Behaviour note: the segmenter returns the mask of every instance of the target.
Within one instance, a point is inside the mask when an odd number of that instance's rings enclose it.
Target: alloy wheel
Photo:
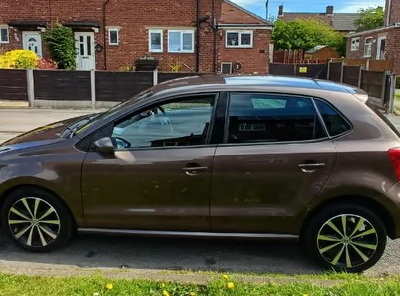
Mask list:
[[[318,251],[323,258],[332,265],[345,269],[354,268],[364,264],[371,259],[377,250],[379,241],[377,232],[373,225],[366,219],[360,216],[352,214],[341,214],[330,219],[323,224],[318,233],[317,240]]]
[[[36,197],[26,197],[18,200],[12,205],[8,213],[8,223],[12,234],[17,241],[24,245],[31,247],[44,247],[49,245],[56,240],[60,232],[61,226],[60,219],[58,214],[54,207],[44,200]]]

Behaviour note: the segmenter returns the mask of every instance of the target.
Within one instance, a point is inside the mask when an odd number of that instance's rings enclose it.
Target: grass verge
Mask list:
[[[65,295],[72,296],[101,296],[105,295],[138,296],[203,296],[258,296],[262,295],[289,296],[295,295],[304,296],[352,296],[400,295],[400,283],[399,278],[373,278],[353,276],[347,276],[335,285],[328,287],[319,282],[309,283],[298,280],[293,282],[275,283],[272,279],[267,283],[251,284],[238,281],[233,277],[224,274],[217,280],[204,285],[186,284],[139,280],[127,280],[115,279],[111,280],[100,276],[60,278],[23,276],[0,274],[0,296],[7,296],[21,295],[26,296],[41,296],[54,295],[61,296]]]

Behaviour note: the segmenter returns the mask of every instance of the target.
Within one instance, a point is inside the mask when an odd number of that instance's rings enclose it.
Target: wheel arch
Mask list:
[[[377,201],[369,197],[361,196],[356,196],[353,195],[349,196],[341,196],[327,200],[319,204],[312,209],[305,218],[302,223],[300,231],[300,237],[304,233],[304,229],[308,224],[311,219],[322,209],[336,204],[344,203],[349,204],[353,204],[359,206],[363,206],[377,215],[384,225],[388,236],[392,239],[397,238],[397,231],[395,222],[392,215],[388,209],[383,205]]]
[[[44,191],[58,199],[65,207],[69,213],[71,218],[72,218],[73,225],[76,230],[77,226],[77,222],[75,218],[71,209],[63,198],[53,191],[43,186],[30,184],[21,184],[9,188],[3,192],[0,196],[0,209],[2,209],[5,201],[7,197],[8,196],[12,193],[18,190],[28,189],[32,189],[40,190]]]

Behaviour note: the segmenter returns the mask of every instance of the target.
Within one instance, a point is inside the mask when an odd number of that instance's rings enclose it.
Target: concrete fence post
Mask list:
[[[343,60],[341,63],[341,70],[340,79],[340,83],[343,83],[344,75],[344,71],[345,63]]]
[[[394,99],[395,95],[396,81],[396,75],[392,75],[394,74],[390,75],[390,95],[388,105],[388,113],[390,114],[394,112]]]
[[[158,83],[158,69],[154,69],[153,74],[153,85],[157,85]]]
[[[35,107],[35,97],[34,84],[34,80],[33,69],[28,69],[26,70],[27,80],[27,93],[28,97],[29,105],[31,108]]]
[[[332,59],[330,59],[328,60],[327,69],[327,80],[330,80],[330,74]]]
[[[361,65],[359,68],[358,83],[358,87],[360,90],[361,86],[362,80],[362,75],[364,67],[364,65]]]
[[[95,109],[96,107],[96,93],[95,71],[93,68],[90,72],[91,91],[91,105],[92,109]]]

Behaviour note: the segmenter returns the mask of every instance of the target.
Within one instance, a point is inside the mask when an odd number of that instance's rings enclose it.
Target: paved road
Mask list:
[[[0,234],[0,269],[30,273],[36,270],[46,270],[50,273],[60,274],[61,270],[78,271],[85,267],[98,269],[119,268],[123,266],[136,269],[147,270],[212,270],[238,272],[294,274],[312,274],[322,272],[319,268],[305,259],[296,241],[290,240],[279,241],[273,240],[196,239],[133,237],[120,237],[100,235],[80,235],[67,248],[48,254],[35,254],[24,252],[17,248]],[[92,110],[81,111],[65,110],[22,110],[0,109],[0,142],[29,129],[62,119],[92,112]],[[395,274],[400,275],[400,241],[389,241],[385,255],[377,265],[365,273],[370,275]],[[400,117],[389,118],[400,128]]]

